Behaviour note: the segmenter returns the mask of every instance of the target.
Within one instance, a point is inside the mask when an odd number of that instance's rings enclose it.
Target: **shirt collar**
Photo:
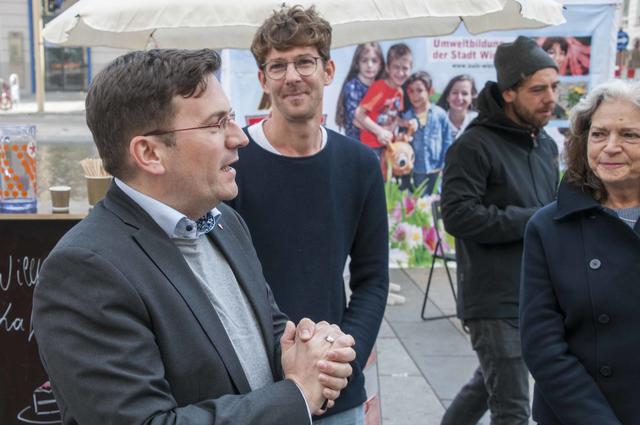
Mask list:
[[[268,140],[264,131],[263,124],[267,121],[264,120],[247,127],[248,134],[254,142],[264,149],[274,154],[278,155],[283,156]],[[328,134],[326,130],[323,126],[320,126],[321,134],[321,145],[320,150],[324,149],[327,143],[328,138]]]
[[[144,210],[145,210],[170,238],[197,239],[212,229],[221,217],[221,213],[216,207],[196,222],[178,211],[163,203],[147,195],[136,190],[117,178],[114,179],[115,184],[127,195],[131,198]]]
[[[589,210],[603,209],[602,205],[594,199],[592,195],[580,188],[567,182],[565,177],[560,183],[558,191],[558,209],[553,219],[559,220],[578,212]]]

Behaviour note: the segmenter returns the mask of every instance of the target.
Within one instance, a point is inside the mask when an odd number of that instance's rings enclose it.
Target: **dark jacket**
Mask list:
[[[640,224],[632,229],[611,212],[606,210],[588,194],[563,183],[557,201],[536,213],[527,226],[524,253],[520,324],[524,358],[536,382],[533,406],[533,418],[543,425],[601,425],[640,425],[640,307]]]
[[[478,97],[479,115],[446,153],[442,192],[442,212],[446,230],[456,238],[458,286],[458,316],[462,319],[493,318],[517,318],[522,244],[525,225],[536,210],[553,201],[558,183],[558,151],[555,143],[544,131],[519,127],[504,114],[502,98],[496,83],[488,82]]]
[[[207,235],[228,262],[252,309],[267,351],[275,383],[252,391],[228,334],[204,290],[177,247],[143,209],[113,183],[104,200],[98,203],[86,218],[65,235],[44,262],[34,294],[32,322],[42,361],[50,379],[65,425],[90,424],[114,425],[165,424],[245,424],[308,424],[306,403],[295,383],[282,378],[279,341],[288,318],[278,310],[264,277],[246,226],[238,214],[222,203],[217,207],[222,213],[220,225]]]

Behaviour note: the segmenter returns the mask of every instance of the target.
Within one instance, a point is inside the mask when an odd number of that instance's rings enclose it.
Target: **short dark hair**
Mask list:
[[[407,55],[412,55],[412,52],[408,45],[404,43],[398,43],[393,45],[388,49],[387,54],[387,59],[386,61],[387,65],[390,65],[392,61]]]
[[[417,81],[421,81],[424,84],[427,91],[430,92],[432,88],[433,84],[432,77],[428,72],[424,71],[417,71],[408,77],[407,81],[405,83],[404,87],[408,88],[410,84],[411,84]]]
[[[314,6],[305,9],[299,5],[291,7],[283,6],[278,10],[274,10],[273,15],[266,19],[254,36],[251,46],[251,51],[257,64],[261,68],[264,64],[267,56],[272,48],[278,50],[287,50],[295,47],[314,46],[325,63],[330,59],[330,50],[332,34],[331,24],[319,15]]]
[[[565,37],[547,37],[542,44],[541,48],[546,52],[553,47],[554,44],[558,44],[563,52],[566,54],[569,48],[569,44]]]
[[[133,169],[128,164],[128,148],[131,138],[154,130],[168,128],[173,122],[174,109],[173,100],[175,96],[198,97],[206,90],[206,79],[217,71],[220,65],[220,56],[211,49],[191,50],[165,49],[155,49],[147,51],[134,51],[118,57],[109,64],[95,77],[86,97],[86,120],[106,171],[119,178],[124,179],[130,176]],[[168,145],[175,143],[173,135],[161,136],[163,141]]]
[[[611,80],[597,86],[571,110],[570,119],[571,125],[569,137],[565,144],[564,156],[567,167],[565,177],[568,182],[591,194],[600,204],[607,200],[608,195],[603,183],[590,168],[588,161],[587,150],[588,138],[593,116],[603,101],[622,100],[628,101],[640,108],[640,82],[627,82],[620,80]]]

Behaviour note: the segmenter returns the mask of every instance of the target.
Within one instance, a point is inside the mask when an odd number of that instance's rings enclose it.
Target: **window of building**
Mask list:
[[[45,91],[84,91],[87,89],[88,77],[86,55],[86,49],[79,47],[45,47]]]

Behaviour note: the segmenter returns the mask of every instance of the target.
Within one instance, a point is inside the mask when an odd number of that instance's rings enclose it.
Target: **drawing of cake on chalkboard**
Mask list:
[[[62,424],[59,408],[54,397],[49,380],[33,391],[32,401],[32,405],[26,407],[18,413],[17,418],[21,423],[32,424]]]

